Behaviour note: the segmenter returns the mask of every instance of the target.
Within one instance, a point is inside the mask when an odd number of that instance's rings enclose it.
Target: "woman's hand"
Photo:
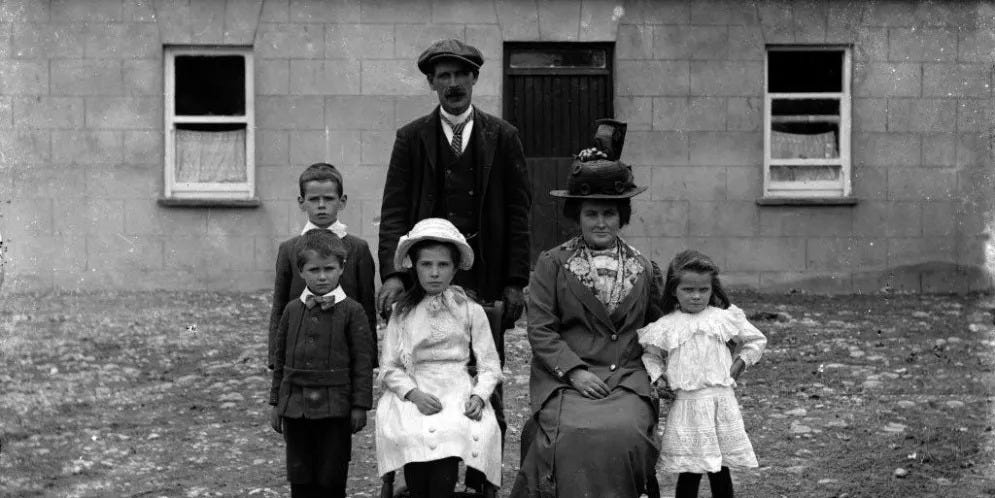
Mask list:
[[[730,375],[734,380],[738,380],[739,376],[745,371],[746,366],[744,360],[741,358],[736,358],[731,367]]]
[[[282,422],[282,417],[279,413],[276,406],[273,406],[271,412],[270,418],[271,428],[278,433],[283,433]]]
[[[596,375],[583,368],[576,368],[568,373],[568,379],[573,387],[584,396],[591,399],[601,399],[607,397],[609,394],[608,386]]]
[[[416,388],[410,391],[404,398],[415,404],[420,413],[424,415],[432,415],[441,411],[442,407],[441,401],[436,397],[430,394],[424,392]]]
[[[479,421],[482,417],[484,406],[484,401],[476,394],[470,396],[465,405],[464,415],[475,421]]]
[[[350,412],[351,425],[352,433],[355,434],[362,430],[367,425],[367,410],[360,408],[352,408]]]

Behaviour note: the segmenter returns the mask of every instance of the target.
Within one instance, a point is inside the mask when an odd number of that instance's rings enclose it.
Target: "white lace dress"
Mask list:
[[[664,375],[677,396],[667,416],[660,459],[661,469],[668,472],[717,472],[724,466],[735,468],[757,467],[758,463],[745,429],[740,409],[733,390],[736,384],[730,373],[733,358],[727,345],[730,340],[736,344],[736,351],[748,367],[759,361],[766,344],[766,337],[749,322],[741,309],[731,305],[727,310],[711,307],[694,314],[676,311],[639,330],[639,342],[644,348],[643,360],[652,381]]]
[[[379,475],[398,470],[408,463],[430,461],[450,457],[460,457],[467,466],[480,470],[492,484],[499,487],[501,480],[501,436],[494,412],[488,400],[493,390],[502,379],[499,359],[485,312],[481,306],[468,299],[458,287],[451,287],[439,295],[426,298],[401,319],[392,318],[387,327],[382,347],[379,380],[385,389],[376,407],[376,450]],[[422,415],[412,402],[404,400],[404,396],[414,387],[438,397],[444,407],[440,412],[429,416]],[[481,421],[474,421],[464,415],[465,404],[473,393],[486,402]],[[474,380],[467,370],[471,347],[476,358],[478,374]]]

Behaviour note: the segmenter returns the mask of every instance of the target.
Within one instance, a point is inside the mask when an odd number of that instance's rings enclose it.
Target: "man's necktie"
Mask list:
[[[322,296],[308,295],[305,299],[305,306],[309,309],[313,308],[316,304],[320,304],[322,310],[327,310],[331,308],[335,303],[335,297],[330,295],[328,296]]]
[[[466,124],[470,122],[472,118],[472,115],[462,122],[458,124],[455,124],[444,116],[439,116],[453,129],[453,135],[451,144],[451,148],[454,154],[457,158],[460,157],[463,151],[462,146],[462,133]]]

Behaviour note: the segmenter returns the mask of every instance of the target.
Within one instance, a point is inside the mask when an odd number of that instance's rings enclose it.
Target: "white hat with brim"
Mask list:
[[[427,218],[416,223],[409,233],[400,237],[394,257],[394,268],[411,268],[413,265],[408,253],[412,246],[420,242],[429,240],[452,244],[460,251],[460,262],[458,268],[465,271],[472,267],[474,260],[474,253],[463,235],[450,221],[440,218]]]

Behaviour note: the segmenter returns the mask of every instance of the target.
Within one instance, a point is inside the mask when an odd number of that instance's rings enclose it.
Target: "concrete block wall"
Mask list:
[[[630,129],[623,157],[651,189],[640,197],[627,236],[662,264],[683,247],[696,247],[716,257],[731,283],[766,290],[797,288],[833,292],[869,291],[888,286],[916,291],[969,289],[991,285],[976,269],[983,263],[985,228],[992,218],[992,62],[995,58],[995,10],[991,2],[774,2],[659,0],[536,2],[529,0],[365,0],[361,2],[304,0],[0,0],[0,229],[9,252],[5,291],[147,288],[240,290],[269,288],[277,243],[295,234],[306,221],[296,205],[298,173],[309,163],[328,160],[344,170],[349,201],[341,219],[375,248],[382,186],[396,128],[430,111],[437,101],[413,61],[430,42],[447,36],[462,39],[479,47],[487,60],[474,93],[476,106],[501,115],[502,47],[505,41],[615,41],[615,109]],[[257,209],[161,207],[163,155],[163,45],[233,45],[253,47],[255,70]],[[758,207],[762,184],[763,58],[765,43],[853,44],[853,185],[856,207]]]
[[[629,233],[651,243],[653,258],[663,263],[681,248],[698,248],[714,256],[735,285],[766,290],[803,289],[830,292],[869,292],[887,288],[909,291],[965,291],[991,287],[991,278],[984,273],[984,247],[995,213],[995,171],[992,73],[995,60],[995,4],[989,2],[743,2],[729,1],[666,2],[666,15],[647,15],[661,6],[648,2],[631,3],[620,22],[617,35],[616,114],[631,127],[623,158],[634,164],[638,179],[652,186],[637,206]],[[755,201],[762,197],[764,52],[766,44],[841,44],[853,47],[852,161],[854,206],[760,206]]]
[[[341,217],[352,232],[369,240],[375,253],[381,192],[396,128],[431,111],[437,100],[414,64],[419,53],[435,39],[460,38],[481,48],[487,60],[474,93],[476,106],[499,115],[504,40],[613,41],[619,14],[616,4],[605,0],[550,3],[512,0],[374,0],[359,2],[303,0],[0,0],[0,230],[8,251],[4,292],[135,288],[244,290],[270,288],[277,244],[298,232],[306,220],[296,205],[298,174],[310,163],[327,160],[343,169],[349,202]],[[157,202],[163,191],[163,47],[167,45],[232,45],[253,47],[255,74],[257,209],[164,207]]]

